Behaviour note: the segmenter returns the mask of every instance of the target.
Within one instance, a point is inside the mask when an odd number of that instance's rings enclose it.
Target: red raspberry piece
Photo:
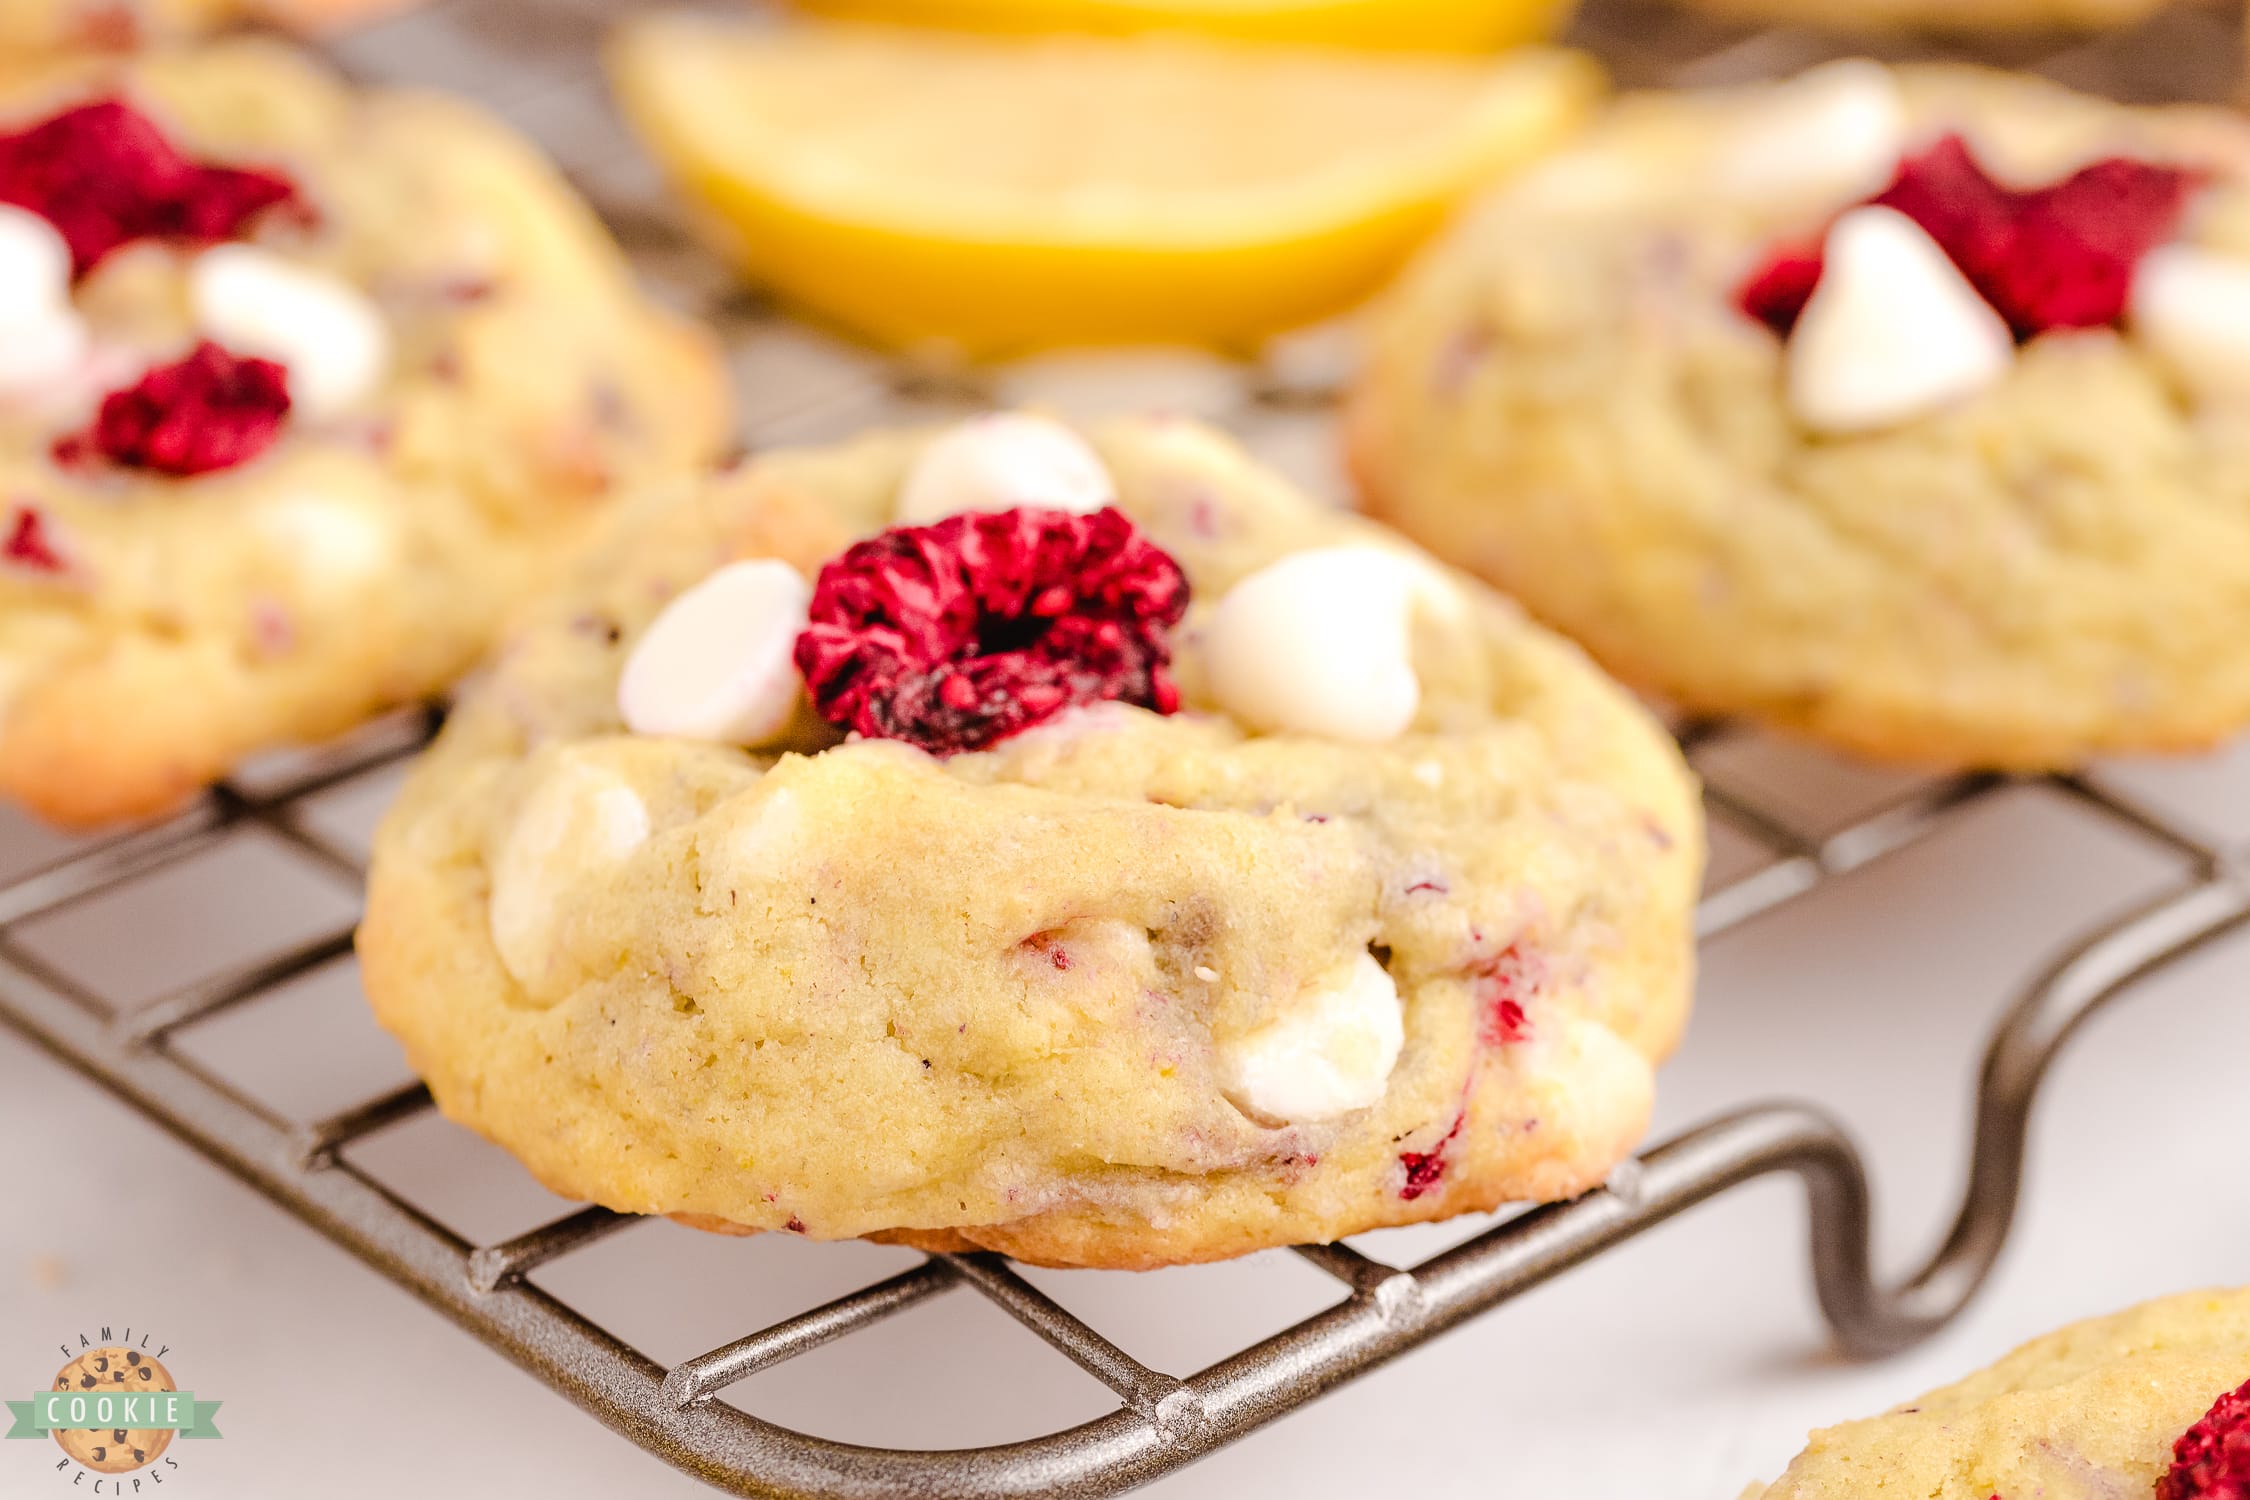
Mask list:
[[[82,276],[113,250],[139,239],[152,238],[202,244],[233,238],[257,214],[282,203],[301,202],[294,182],[275,172],[195,163],[183,156],[154,123],[122,101],[107,100],[74,107],[21,131],[0,136],[0,201],[36,212],[51,221],[71,246],[75,273]]]
[[[1487,1016],[1483,1036],[1486,1041],[1494,1045],[1514,1044],[1529,1040],[1531,1031],[1523,1006],[1515,999],[1501,999],[1494,1004]]]
[[[1472,994],[1478,1004],[1480,1020],[1479,1035],[1484,1044],[1498,1046],[1528,1041],[1532,1034],[1524,1003],[1537,995],[1546,982],[1547,964],[1538,952],[1525,953],[1518,945],[1510,945],[1485,966],[1472,982]]]
[[[1397,1157],[1405,1174],[1398,1195],[1404,1200],[1413,1201],[1439,1185],[1446,1170],[1445,1151],[1462,1130],[1465,1120],[1465,1114],[1458,1114],[1445,1135],[1427,1152],[1404,1152]]]
[[[59,574],[68,570],[68,562],[51,536],[45,512],[33,505],[19,504],[8,521],[4,540],[0,540],[0,559],[13,566],[44,574]]]
[[[2250,1381],[2219,1399],[2204,1418],[2177,1441],[2172,1469],[2158,1481],[2154,1500],[2250,1500]]]
[[[1166,634],[1186,610],[1190,590],[1178,564],[1113,508],[1090,515],[1021,507],[1004,513],[955,515],[928,526],[895,528],[857,544],[822,570],[794,656],[816,708],[828,721],[872,737],[906,740],[940,756],[987,747],[1075,704],[1114,699],[1170,714],[1179,705]]]
[[[1891,184],[1869,202],[1897,210],[1926,230],[1974,283],[1980,276],[2006,264],[2015,248],[2018,215],[2025,198],[1993,180],[1975,158],[1964,137],[1954,133],[1939,140],[1922,153],[1903,160]]]
[[[2007,266],[1992,274],[1985,289],[2022,338],[2048,328],[2100,327],[2118,322],[2125,313],[2137,264],[2147,253],[2174,238],[2200,176],[2183,170],[2115,158],[2096,162],[2060,182],[2031,194],[2020,222],[2018,247]]]
[[[214,342],[203,341],[178,362],[149,370],[135,386],[107,394],[91,427],[54,445],[57,460],[75,465],[98,453],[119,465],[177,476],[191,476],[230,468],[253,459],[273,443],[290,408],[284,366],[264,359],[236,356]]]
[[[2051,329],[2107,326],[2123,317],[2136,264],[2150,251],[2174,237],[2200,174],[2119,157],[2100,160],[2060,181],[2032,191],[2015,191],[1991,178],[1959,135],[1950,135],[1902,163],[1893,182],[1870,203],[1898,210],[1926,230],[2023,341]],[[1820,279],[1819,252],[1795,244],[1776,251],[1742,286],[1736,296],[1743,311],[1787,335]]]
[[[1778,250],[1736,291],[1737,303],[1745,313],[1772,328],[1778,336],[1787,337],[1815,290],[1823,268],[1821,245],[1817,243]]]

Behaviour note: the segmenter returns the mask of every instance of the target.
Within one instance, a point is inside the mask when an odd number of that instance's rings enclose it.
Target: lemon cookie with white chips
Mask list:
[[[1776,86],[1629,99],[1582,145],[1490,200],[1408,277],[1385,311],[1352,412],[1352,455],[1374,513],[1513,594],[1623,677],[1700,713],[1750,715],[1867,754],[1942,765],[2050,769],[2109,752],[2204,748],[2250,719],[2250,337],[2250,126],[2221,111],[2133,109],[2000,73],[1845,62]]]
[[[724,437],[723,377],[707,337],[646,301],[601,225],[523,141],[478,111],[430,96],[353,90],[280,43],[244,43],[18,70],[0,80],[0,792],[55,820],[84,825],[163,812],[259,748],[335,735],[376,710],[440,691],[483,652],[501,615],[575,543],[611,497],[641,480],[700,468]]]
[[[558,1193],[713,1228],[988,1247],[1037,1262],[1130,1268],[1200,1260],[1581,1191],[1600,1181],[1644,1131],[1654,1075],[1686,1017],[1702,831],[1690,776],[1663,731],[1570,647],[1375,526],[1314,505],[1207,428],[1152,420],[1079,432],[1031,415],[995,414],[944,432],[881,433],[829,450],[777,453],[632,513],[573,582],[533,614],[472,688],[379,834],[361,951],[370,999],[446,1112],[509,1148]]]

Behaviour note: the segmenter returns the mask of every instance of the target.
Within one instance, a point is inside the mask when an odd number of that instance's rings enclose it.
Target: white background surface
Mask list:
[[[1960,1324],[1919,1351],[1877,1366],[1847,1366],[1828,1357],[1810,1298],[1797,1190],[1777,1181],[1732,1194],[1162,1483],[1155,1494],[1723,1500],[1783,1465],[1811,1425],[1865,1413],[1955,1376],[2060,1322],[2177,1289],[2250,1279],[2250,1202],[2238,1170],[2250,1106],[2239,1059],[2250,1055],[2250,938],[2213,946],[2122,1000],[2073,1045],[2045,1097],[2020,1234],[1989,1293]],[[57,1342],[105,1323],[154,1330],[182,1384],[223,1400],[223,1442],[182,1445],[168,1495],[241,1497],[571,1496],[702,1494],[95,1088],[0,1028],[0,1186],[0,1384],[29,1391],[60,1363]],[[2043,787],[2007,789],[1942,831],[1709,944],[1698,1024],[1664,1080],[1661,1133],[1748,1099],[1783,1094],[1818,1099],[1843,1115],[1868,1146],[1890,1264],[1927,1245],[1959,1187],[1969,1084],[1982,1032],[2004,998],[2079,928],[2161,888],[2178,871],[2137,839]],[[971,1293],[953,1293],[868,1333],[737,1386],[730,1397],[764,1416],[837,1438],[931,1446],[999,1441],[1097,1415],[1107,1394]],[[707,1237],[660,1222],[637,1226],[539,1273],[538,1281],[664,1361],[699,1351],[909,1263],[903,1251]],[[126,1003],[241,956],[241,933],[304,934],[350,910],[351,894],[253,835],[122,897],[35,923],[26,941]],[[1032,1272],[1041,1285],[1145,1360],[1184,1373],[1334,1299],[1333,1284],[1293,1257],[1275,1253],[1224,1266],[1144,1275]],[[195,1055],[297,1116],[318,1116],[405,1077],[395,1052],[364,1017],[348,965],[195,1033]],[[356,1158],[462,1233],[491,1240],[527,1228],[559,1208],[496,1152],[428,1117],[372,1141]],[[1817,829],[1898,786],[1797,752],[1740,740],[1704,757],[1704,769]],[[2122,775],[2120,780],[2232,839],[2250,838],[2250,754]],[[62,1495],[50,1444],[0,1443],[0,1496]],[[1470,1231],[1465,1224],[1364,1237],[1369,1253],[1409,1260]],[[363,828],[386,793],[381,783],[333,799],[333,825]],[[0,836],[0,866],[18,868],[44,851],[40,835]]]

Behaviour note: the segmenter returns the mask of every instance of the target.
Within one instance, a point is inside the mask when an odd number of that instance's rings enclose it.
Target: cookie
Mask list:
[[[178,1389],[164,1365],[142,1352],[120,1346],[104,1346],[82,1354],[58,1372],[53,1389],[90,1394],[126,1391],[170,1391]],[[59,1429],[53,1434],[64,1451],[81,1465],[100,1473],[124,1473],[143,1467],[161,1454],[175,1436],[172,1429]]]
[[[1778,0],[1776,0],[1678,0],[1689,8],[1731,21],[1763,25],[1806,26],[1841,31],[1883,33],[1906,31],[1945,33],[2024,32],[2089,32],[2131,25],[2161,10],[2166,0]]]
[[[229,26],[264,21],[302,31],[326,30],[365,21],[404,7],[408,0],[0,0],[0,57],[53,52],[125,52],[147,45],[192,39]]]
[[[0,71],[0,553],[0,791],[65,824],[95,823],[162,812],[261,747],[333,736],[376,710],[439,691],[481,653],[503,612],[584,535],[611,496],[636,483],[702,466],[725,434],[723,378],[709,337],[650,304],[593,216],[520,138],[470,108],[424,95],[353,91],[281,44],[245,41],[123,60]]]
[[[2157,1500],[2235,1500],[2250,1488],[2250,1290],[2185,1294],[2072,1326],[2026,1345],[1977,1375],[1898,1407],[1886,1415],[1822,1430],[1773,1486],[1748,1492],[1746,1500],[1851,1500],[1873,1494],[1910,1495],[1925,1500],[2096,1500],[2153,1496]]]
[[[2250,128],[2221,112],[2128,109],[2006,74],[1847,62],[1775,86],[1627,99],[1584,144],[1500,191],[1411,273],[1384,310],[1350,416],[1350,452],[1371,509],[1440,554],[1497,582],[1628,680],[1704,714],[1745,714],[1870,755],[1949,765],[2063,768],[2100,752],[2199,749],[2250,718],[2250,448]]]
[[[528,617],[462,702],[378,834],[360,950],[368,996],[448,1115],[508,1147],[558,1193],[713,1228],[993,1249],[1043,1264],[1137,1267],[1201,1260],[1586,1190],[1644,1131],[1653,1074],[1685,1020],[1702,841],[1695,792],[1674,745],[1631,700],[1509,604],[1359,519],[1317,507],[1214,432],[1186,422],[1126,422],[1085,436],[1039,417],[998,414],[949,431],[877,434],[834,449],[770,454],[723,480],[653,499],[621,520],[582,573]]]

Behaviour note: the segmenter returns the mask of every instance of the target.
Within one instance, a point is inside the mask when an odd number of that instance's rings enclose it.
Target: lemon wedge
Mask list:
[[[1580,118],[1601,88],[1598,69],[1578,53],[1531,48],[1488,59],[1263,48],[1180,37],[1005,39],[850,24],[747,29],[695,18],[662,18],[625,28],[611,58],[624,113],[749,275],[810,310],[896,345],[942,344],[972,356],[1059,343],[1182,341],[1233,344],[1338,311],[1379,285],[1464,193],[1547,146]]]
[[[1481,50],[1554,36],[1573,8],[1570,0],[795,0],[801,8],[839,18],[928,25],[998,32],[1088,32],[1118,34],[1165,30],[1193,31],[1253,41],[1385,49]]]

